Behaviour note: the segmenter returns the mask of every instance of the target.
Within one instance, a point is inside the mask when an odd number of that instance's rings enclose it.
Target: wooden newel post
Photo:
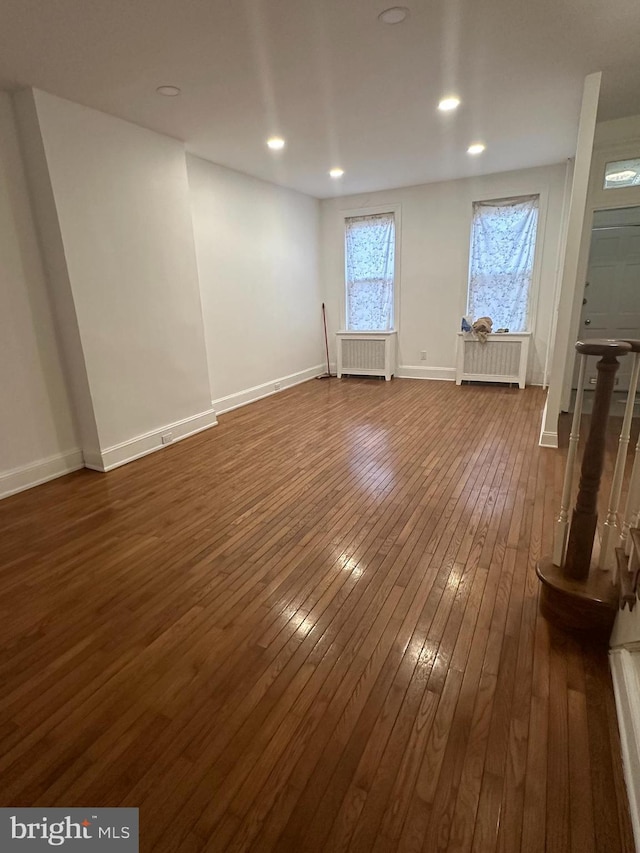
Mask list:
[[[580,354],[602,356],[597,364],[597,379],[589,432],[584,452],[576,506],[573,512],[564,567],[565,576],[577,580],[586,580],[589,574],[593,545],[597,524],[597,501],[604,460],[607,422],[616,373],[619,366],[618,357],[625,355],[632,349],[627,342],[596,339],[577,343],[575,348]]]
[[[560,567],[564,565],[567,544],[569,525],[569,512],[575,462],[579,440],[585,375],[587,359],[587,355],[581,354],[577,390],[574,405],[574,410],[566,462],[560,512],[555,524],[554,533],[553,554],[552,558],[554,565]]]
[[[597,380],[589,432],[583,456],[577,500],[572,519],[565,561],[560,560],[566,515],[562,511],[568,504],[575,447],[570,446],[560,517],[556,523],[557,542],[554,546],[554,557],[542,557],[535,568],[541,584],[540,603],[541,614],[558,626],[607,644],[619,605],[618,591],[611,573],[591,566],[592,553],[597,523],[597,501],[604,459],[608,415],[619,357],[628,353],[632,347],[628,342],[595,339],[576,343],[576,348],[583,358],[588,355],[600,356],[597,366]],[[574,418],[575,445],[577,441],[577,427],[579,416]],[[640,464],[638,465],[638,479],[640,484]],[[579,408],[580,392],[577,402]]]

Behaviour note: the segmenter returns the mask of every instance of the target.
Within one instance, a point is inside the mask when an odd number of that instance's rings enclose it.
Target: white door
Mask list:
[[[579,333],[580,339],[597,338],[640,338],[640,226],[626,226],[593,230],[589,264],[584,294]],[[631,368],[631,358],[622,357],[617,375],[616,390],[627,390]],[[595,384],[596,370],[596,359],[589,359],[586,388]],[[573,388],[577,383],[577,369],[574,375]]]

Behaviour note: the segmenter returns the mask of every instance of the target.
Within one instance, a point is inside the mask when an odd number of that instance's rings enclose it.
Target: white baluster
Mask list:
[[[630,542],[629,529],[638,525],[638,517],[640,513],[640,435],[635,448],[634,462],[630,479],[623,523],[619,539],[618,545],[624,549],[627,556],[630,551]]]
[[[640,360],[637,352],[633,352],[633,365],[624,416],[618,445],[618,449],[612,482],[607,515],[604,524],[598,565],[600,569],[614,570],[613,583],[617,578],[617,565],[615,557],[615,548],[617,543],[619,530],[618,513],[628,447],[636,393],[640,369]]]
[[[563,566],[567,545],[569,524],[568,515],[571,497],[571,492],[576,455],[579,439],[579,434],[583,400],[585,368],[587,356],[581,354],[576,396],[567,456],[559,517],[556,520],[554,530],[553,563],[559,567]]]

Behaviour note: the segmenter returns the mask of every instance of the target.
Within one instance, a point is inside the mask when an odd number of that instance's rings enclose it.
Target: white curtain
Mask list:
[[[393,329],[395,228],[393,213],[346,218],[345,238],[346,244],[346,309],[347,329],[354,331],[387,331]]]
[[[529,296],[533,270],[538,217],[539,195],[502,200],[474,202],[473,207],[473,223],[468,296],[468,312],[474,320],[487,315],[493,322],[493,329],[506,328],[513,332],[526,331],[528,326]]]

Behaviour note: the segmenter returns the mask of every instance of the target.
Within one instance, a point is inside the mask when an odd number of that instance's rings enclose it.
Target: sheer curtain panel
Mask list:
[[[394,327],[394,271],[395,225],[393,212],[373,215],[353,217],[345,219],[346,277],[346,329],[352,331],[390,331]]]
[[[494,331],[499,328],[507,328],[512,332],[528,331],[529,301],[533,270],[538,218],[539,195],[501,200],[474,202],[468,297],[468,313],[475,319],[486,316],[492,318]]]

